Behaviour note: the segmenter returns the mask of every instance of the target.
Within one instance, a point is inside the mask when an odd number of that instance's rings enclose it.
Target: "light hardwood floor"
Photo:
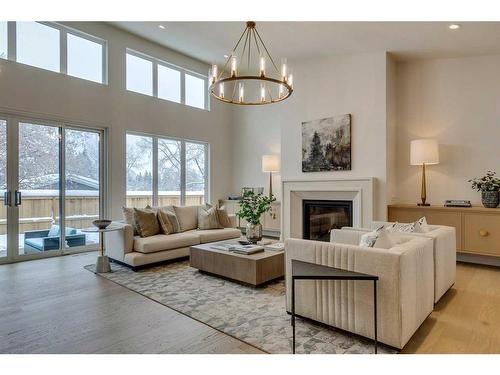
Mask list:
[[[81,268],[95,260],[96,253],[89,253],[0,266],[0,353],[260,353],[257,349],[94,274]],[[405,347],[402,353],[500,353],[500,268],[458,263],[457,268],[457,283],[442,299],[428,318]]]
[[[0,266],[0,353],[260,353],[257,349],[116,284],[83,269],[83,266],[95,262],[96,252],[39,260]]]

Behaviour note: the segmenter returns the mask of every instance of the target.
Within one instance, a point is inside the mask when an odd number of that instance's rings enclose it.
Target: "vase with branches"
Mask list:
[[[264,213],[270,212],[272,208],[271,204],[277,199],[273,196],[271,197],[260,194],[256,194],[252,191],[246,191],[243,196],[239,206],[239,210],[235,213],[238,217],[247,221],[246,230],[246,236],[248,241],[254,243],[262,240],[262,231],[261,218]]]

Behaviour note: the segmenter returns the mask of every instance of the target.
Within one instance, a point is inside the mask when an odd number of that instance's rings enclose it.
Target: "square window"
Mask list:
[[[73,76],[89,80],[100,83],[103,83],[103,45],[69,33],[68,32],[67,36],[67,55],[68,59],[67,64],[67,74]]]
[[[181,103],[181,74],[179,70],[172,69],[158,63],[158,98],[169,100],[177,103]]]
[[[22,63],[56,72],[60,72],[60,31],[52,27],[36,22],[17,22],[16,31],[17,49],[17,62]]]
[[[126,86],[127,90],[136,92],[152,96],[153,94],[153,63],[150,61],[131,54],[127,53],[126,58]]]
[[[204,79],[185,73],[185,97],[186,95],[185,104],[187,105],[203,109],[205,109],[205,81]]]

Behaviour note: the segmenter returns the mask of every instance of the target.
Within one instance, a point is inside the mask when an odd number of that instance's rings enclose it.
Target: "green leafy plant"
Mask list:
[[[271,203],[277,199],[274,196],[271,198],[262,194],[256,194],[251,191],[246,191],[243,196],[241,201],[239,205],[239,209],[236,213],[237,217],[244,219],[248,222],[254,225],[260,224],[261,215],[267,212],[271,211]]]
[[[476,178],[468,180],[471,184],[472,188],[480,192],[487,191],[500,191],[500,179],[495,178],[496,172],[491,171],[487,171],[486,175],[480,178]]]

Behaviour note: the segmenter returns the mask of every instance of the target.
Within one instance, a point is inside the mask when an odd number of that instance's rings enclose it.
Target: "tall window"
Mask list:
[[[153,203],[153,138],[148,136],[135,135],[131,134],[127,134],[126,147],[126,151],[127,205],[137,207],[144,207]]]
[[[208,147],[207,143],[168,138],[134,134],[129,133],[126,137],[127,149],[126,161],[127,175],[127,206],[143,207],[148,204],[159,205],[179,205],[183,204],[190,205],[202,204],[208,200]]]
[[[0,58],[9,58],[20,63],[100,83],[107,83],[107,43],[103,40],[57,23],[47,22],[15,22],[0,22]],[[13,36],[8,35],[13,32]],[[13,44],[8,44],[11,40]]]
[[[127,50],[126,59],[126,74],[127,90],[175,102],[202,109],[208,109],[208,94],[207,96],[208,84],[207,77],[143,54],[132,50]]]

